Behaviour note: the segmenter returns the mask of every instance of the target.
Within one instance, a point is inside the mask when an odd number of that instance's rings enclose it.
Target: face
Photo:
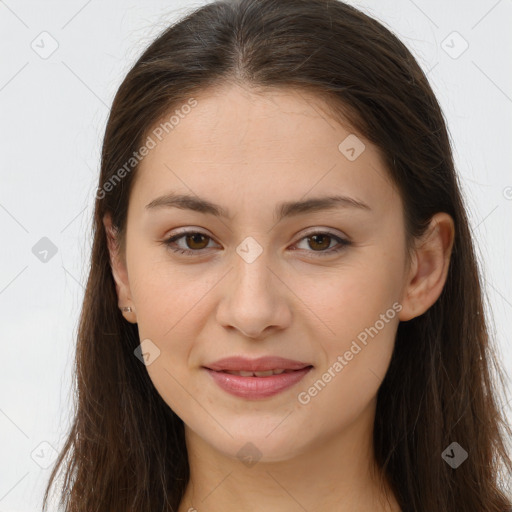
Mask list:
[[[195,95],[196,105],[158,142],[142,161],[130,197],[126,235],[125,272],[120,274],[120,304],[132,306],[142,342],[149,354],[146,368],[154,385],[167,404],[182,418],[188,430],[222,453],[234,458],[245,443],[252,442],[267,461],[286,460],[345,430],[375,404],[376,394],[391,358],[407,276],[404,223],[401,198],[387,176],[379,150],[367,140],[327,115],[326,106],[313,96],[290,90],[268,90],[258,93],[232,85]],[[269,377],[221,377],[236,387],[240,379],[249,378],[256,384],[241,384],[236,395],[219,385],[219,376],[206,369],[219,359],[235,356],[253,359],[271,355],[302,363],[310,369],[300,372],[286,372],[287,377],[270,377],[275,384],[258,383]],[[206,207],[193,209],[193,201],[171,201],[178,195],[186,195],[217,205],[217,211]],[[312,201],[336,196],[346,198],[326,204]]]

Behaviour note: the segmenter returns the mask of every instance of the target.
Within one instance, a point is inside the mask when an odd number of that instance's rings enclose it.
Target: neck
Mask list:
[[[373,454],[373,422],[375,411],[375,403],[373,403],[350,425],[341,432],[333,432],[329,438],[324,438],[288,459],[275,462],[259,462],[249,467],[236,458],[229,457],[214,448],[185,426],[190,472],[189,484],[177,512],[226,512],[243,510],[249,512],[267,511],[294,512],[301,509],[310,512],[368,512],[400,512],[399,507],[386,481],[380,481]]]

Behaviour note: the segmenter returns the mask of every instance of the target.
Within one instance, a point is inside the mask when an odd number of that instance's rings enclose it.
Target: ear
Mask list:
[[[406,321],[421,315],[431,307],[440,296],[446,281],[455,234],[454,223],[452,217],[446,213],[442,212],[434,215],[424,235],[416,243],[413,259],[405,286],[402,299],[402,309],[399,315],[400,321]]]
[[[110,263],[115,284],[118,300],[118,306],[121,310],[124,317],[131,323],[136,323],[136,316],[135,307],[132,300],[129,283],[127,270],[125,261],[120,253],[118,240],[116,231],[112,224],[111,214],[107,213],[103,218],[103,222],[105,229],[110,259]],[[132,311],[122,311],[122,307],[130,307]]]

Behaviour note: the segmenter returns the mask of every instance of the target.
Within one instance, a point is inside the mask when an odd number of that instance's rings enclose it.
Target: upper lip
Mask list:
[[[311,366],[311,364],[275,356],[268,356],[255,359],[251,359],[243,357],[232,357],[224,358],[208,364],[205,367],[215,371],[222,371],[226,370],[231,371],[264,371],[280,369],[289,370],[299,370]]]

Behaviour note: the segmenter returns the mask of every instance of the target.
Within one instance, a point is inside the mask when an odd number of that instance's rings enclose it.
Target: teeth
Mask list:
[[[250,371],[229,371],[225,370],[224,372],[229,374],[236,375],[244,377],[254,376],[259,377],[265,377],[273,375],[277,375],[281,374],[286,371],[288,372],[292,370],[276,369],[277,370],[259,371],[254,372]]]
[[[269,370],[267,371],[260,371],[254,372],[254,375],[258,377],[263,377],[270,376],[274,374],[273,370]]]

